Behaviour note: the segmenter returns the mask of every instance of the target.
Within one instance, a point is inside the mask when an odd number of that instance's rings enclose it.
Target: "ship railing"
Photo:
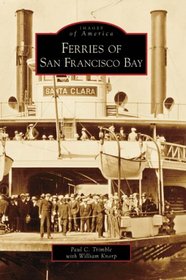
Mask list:
[[[184,145],[172,143],[166,142],[161,142],[161,146],[162,156],[164,159],[173,161],[186,162],[186,146]]]
[[[117,119],[123,116],[128,117],[148,118],[152,118],[156,117],[158,119],[165,120],[169,119],[174,120],[185,120],[186,118],[185,112],[186,108],[186,104],[175,104],[174,108],[170,112],[164,108],[164,114],[155,115],[150,112],[151,103],[145,102],[129,102],[123,105],[122,104],[118,105],[112,102],[107,102],[101,97],[98,99],[92,99],[96,96],[72,96],[72,99],[68,96],[59,95],[58,101],[59,115],[62,118],[89,118],[110,117],[115,116]],[[0,102],[0,119],[6,119],[13,118],[20,119],[30,117],[40,118],[42,119],[51,118],[55,118],[55,107],[53,103],[54,99],[52,95],[46,97],[46,101],[37,102],[33,102],[30,104],[25,104],[23,112],[19,112],[18,109],[20,106],[16,103],[12,103]],[[67,101],[66,97],[70,98]]]
[[[177,215],[177,214],[181,215],[179,214],[186,214],[186,210],[173,210],[173,213]]]

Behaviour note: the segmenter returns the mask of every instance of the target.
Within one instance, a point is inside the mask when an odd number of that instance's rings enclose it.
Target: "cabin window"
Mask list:
[[[128,99],[128,97],[126,93],[121,91],[120,91],[118,92],[117,92],[114,98],[115,104],[119,106],[120,106],[127,103]]]

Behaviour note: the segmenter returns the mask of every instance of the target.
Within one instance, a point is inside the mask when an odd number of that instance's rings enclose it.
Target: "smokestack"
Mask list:
[[[152,113],[156,116],[163,113],[163,101],[165,100],[166,96],[166,72],[167,58],[166,54],[167,50],[166,45],[166,17],[167,11],[161,10],[156,10],[151,12],[152,30],[152,34],[151,32],[152,37],[151,42],[152,46],[151,61],[151,113]]]
[[[16,11],[17,17],[17,44],[16,59],[17,81],[17,99],[19,107],[19,111],[22,112],[24,111],[25,104],[31,104],[32,102],[32,71],[28,68],[27,63],[27,59],[31,58],[32,56],[32,16],[33,12],[31,10],[27,10],[21,9],[23,10],[18,10]]]

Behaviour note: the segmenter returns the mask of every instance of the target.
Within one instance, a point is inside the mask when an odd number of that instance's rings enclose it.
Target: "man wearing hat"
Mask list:
[[[151,193],[148,197],[149,202],[146,208],[146,210],[148,213],[148,215],[152,215],[156,214],[157,210],[157,208],[152,196],[152,195]]]
[[[10,203],[9,203],[7,212],[9,224],[10,231],[12,232],[17,231],[15,232],[19,231],[19,215],[18,200],[18,196],[16,195],[12,195],[10,201]]]
[[[28,203],[26,194],[25,193],[21,193],[20,196],[19,204],[18,204],[20,216],[20,230],[21,232],[25,232],[28,231],[28,225],[26,219],[27,215],[29,215],[29,211],[30,203]]]
[[[47,138],[47,136],[46,135],[42,135],[42,140],[46,140]]]
[[[126,135],[124,131],[124,128],[122,127],[120,127],[120,130],[118,135],[119,139],[119,140],[124,141],[122,140],[126,140]]]
[[[71,194],[69,204],[70,213],[70,217],[71,219],[69,221],[69,230],[70,232],[73,228],[76,231],[78,231],[78,226],[77,219],[80,208],[80,204],[79,204],[78,200],[75,199],[75,195],[73,194]]]
[[[149,203],[150,203],[150,201],[148,197],[146,192],[143,192],[142,195],[142,211],[144,215],[146,215]]]
[[[115,133],[115,126],[113,125],[112,124],[109,128],[110,133],[109,134],[109,140],[116,140],[114,135]]]
[[[62,194],[58,195],[58,204],[57,202],[58,206],[58,231],[61,232],[62,232],[61,217],[59,215],[59,209],[63,201],[64,195],[60,195]]]
[[[125,215],[129,215],[129,199],[128,195],[124,194],[122,196],[122,215],[127,216]]]
[[[6,141],[8,137],[8,134],[6,132],[6,128],[4,127],[2,128],[0,128],[0,140],[2,141]]]
[[[50,200],[51,195],[48,192],[45,196],[45,198],[41,200],[39,207],[39,211],[40,225],[40,235],[42,239],[44,236],[44,225],[46,221],[47,227],[47,235],[48,239],[51,239],[51,222],[52,206],[52,202]]]
[[[25,203],[26,219],[26,231],[29,232],[31,231],[31,222],[30,224],[31,219],[30,212],[32,203],[31,200],[30,195],[29,193],[25,193]]]
[[[19,133],[16,129],[16,131],[14,131],[14,135],[13,140],[19,141]]]
[[[94,211],[96,212],[93,212],[97,215],[96,222],[96,227],[98,234],[98,238],[99,238],[103,237],[104,225],[104,216],[105,210],[103,200],[100,196],[98,199],[98,203],[96,205]]]
[[[30,140],[34,140],[38,138],[39,134],[39,133],[33,124],[29,124],[27,128],[26,134],[25,135],[25,139]]]
[[[53,135],[49,135],[48,138],[51,142],[52,141],[54,140],[54,136]]]
[[[85,128],[82,128],[81,135],[80,139],[84,141],[89,139],[88,135]]]
[[[85,197],[84,196],[82,204],[80,206],[80,210],[81,226],[81,232],[86,232],[84,231],[90,232],[90,218],[92,210],[92,208],[90,204],[88,204],[88,199]]]
[[[51,203],[52,201],[52,220],[51,218],[52,222],[52,230],[55,232],[59,231],[58,230],[58,199],[57,195],[53,195],[52,198]]]
[[[136,128],[131,128],[131,131],[128,136],[128,141],[134,142],[138,140],[138,134],[136,132]]]
[[[31,219],[31,227],[30,227],[32,232],[38,232],[39,230],[39,217],[38,215],[39,211],[38,200],[36,196],[32,196],[31,201],[30,213]]]
[[[3,195],[0,195],[0,222],[2,219],[2,217],[7,215],[8,202]]]
[[[99,198],[99,196],[95,195],[93,196],[93,200],[91,204],[92,206],[92,213],[91,228],[91,232],[95,232],[96,228],[97,218],[97,206]]]
[[[61,197],[61,201],[59,205],[58,212],[61,224],[62,233],[65,237],[66,236],[68,225],[68,220],[70,215],[70,211],[68,202],[68,198],[64,198],[66,197],[62,198]]]

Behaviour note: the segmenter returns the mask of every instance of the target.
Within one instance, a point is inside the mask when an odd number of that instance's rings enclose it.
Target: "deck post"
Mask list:
[[[112,180],[110,179],[108,179],[108,195],[110,196],[112,193]]]
[[[161,182],[161,192],[162,206],[162,215],[164,215],[165,209],[165,204],[164,193],[164,189],[163,176],[163,172],[162,165],[160,170],[161,174],[160,176]]]
[[[139,205],[141,208],[142,204],[142,179],[139,179]]]
[[[156,124],[154,123],[152,124],[153,132],[153,139],[156,140],[157,135]]]
[[[8,175],[8,192],[10,198],[12,194],[12,169],[11,167]]]
[[[58,107],[57,99],[58,97],[56,89],[56,83],[55,74],[53,77],[54,94],[55,105],[56,121],[56,135],[58,146],[58,158],[61,158],[62,157],[61,150],[61,146],[60,139],[61,141],[60,137],[59,124]]]
[[[46,280],[49,280],[49,273],[48,262],[46,265]]]
[[[155,144],[157,152],[158,160],[158,164],[157,173],[158,183],[158,198],[159,210],[159,214],[162,215],[164,214],[164,193],[163,176],[162,168],[161,155],[161,151],[160,147],[155,139],[154,140],[151,136],[144,134],[140,134],[150,140]]]
[[[120,200],[121,194],[121,152],[119,140],[114,132],[107,128],[103,128],[103,130],[107,131],[114,136],[115,139],[117,143],[118,153],[118,196]],[[103,146],[103,143],[102,144]]]

